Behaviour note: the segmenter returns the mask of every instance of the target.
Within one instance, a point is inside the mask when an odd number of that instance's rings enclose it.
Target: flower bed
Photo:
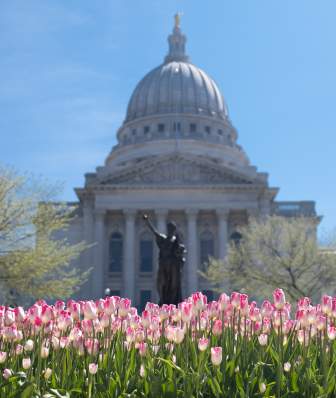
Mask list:
[[[0,397],[143,397],[257,397],[265,396],[288,397],[336,397],[335,380],[336,365],[335,342],[336,297],[323,296],[321,304],[313,306],[308,297],[298,300],[295,317],[291,318],[291,308],[280,288],[274,291],[273,302],[265,300],[259,309],[255,302],[249,302],[246,295],[234,292],[230,297],[223,293],[218,300],[208,303],[204,295],[196,292],[178,306],[149,304],[140,316],[129,300],[117,297],[110,297],[96,301],[76,302],[71,300],[67,303],[57,301],[53,307],[40,300],[28,309],[0,307]]]

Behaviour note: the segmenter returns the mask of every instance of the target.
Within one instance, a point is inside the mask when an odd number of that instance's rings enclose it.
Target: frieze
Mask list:
[[[118,175],[111,175],[100,182],[107,185],[162,185],[217,185],[253,184],[253,181],[234,174],[233,172],[229,172],[223,168],[215,167],[181,158],[176,158],[158,162],[151,162],[132,169]]]

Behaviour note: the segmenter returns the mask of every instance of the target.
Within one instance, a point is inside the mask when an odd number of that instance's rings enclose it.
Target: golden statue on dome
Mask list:
[[[174,15],[175,24],[175,28],[180,28],[180,25],[182,13],[178,12]]]

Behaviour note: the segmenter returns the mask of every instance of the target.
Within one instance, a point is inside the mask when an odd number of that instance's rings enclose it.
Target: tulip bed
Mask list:
[[[291,317],[291,309],[281,289],[275,289],[272,302],[265,300],[259,308],[255,302],[249,302],[247,295],[234,292],[229,296],[224,293],[215,301],[207,303],[206,297],[200,293],[195,293],[177,306],[147,303],[146,309],[139,315],[128,299],[109,297],[96,301],[76,302],[71,300],[67,303],[58,301],[52,306],[40,300],[27,310],[0,306],[0,397],[96,397],[320,397],[336,397],[336,349],[335,344],[336,297],[323,296],[320,304],[313,306],[308,297],[298,300],[295,316]]]

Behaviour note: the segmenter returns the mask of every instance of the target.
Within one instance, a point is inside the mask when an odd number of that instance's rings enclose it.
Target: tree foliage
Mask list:
[[[67,239],[59,237],[59,231],[66,231],[75,218],[76,208],[65,203],[52,202],[58,190],[57,186],[51,186],[39,179],[20,175],[11,169],[0,167],[0,281],[2,293],[8,301],[14,293],[16,302],[19,297],[45,298],[68,297],[86,280],[87,274],[79,275],[77,271],[70,266],[71,261],[77,257],[87,246],[82,242],[71,245]]]
[[[336,251],[331,248],[321,250],[318,245],[315,234],[316,220],[304,218],[287,218],[276,216],[271,216],[264,219],[252,219],[247,225],[240,227],[239,232],[243,235],[239,244],[233,242],[229,244],[227,257],[223,260],[211,259],[205,277],[217,286],[224,282],[233,288],[255,295],[256,290],[261,295],[270,295],[275,288],[282,287],[293,301],[302,296],[316,297],[329,289],[334,290],[336,279]]]

